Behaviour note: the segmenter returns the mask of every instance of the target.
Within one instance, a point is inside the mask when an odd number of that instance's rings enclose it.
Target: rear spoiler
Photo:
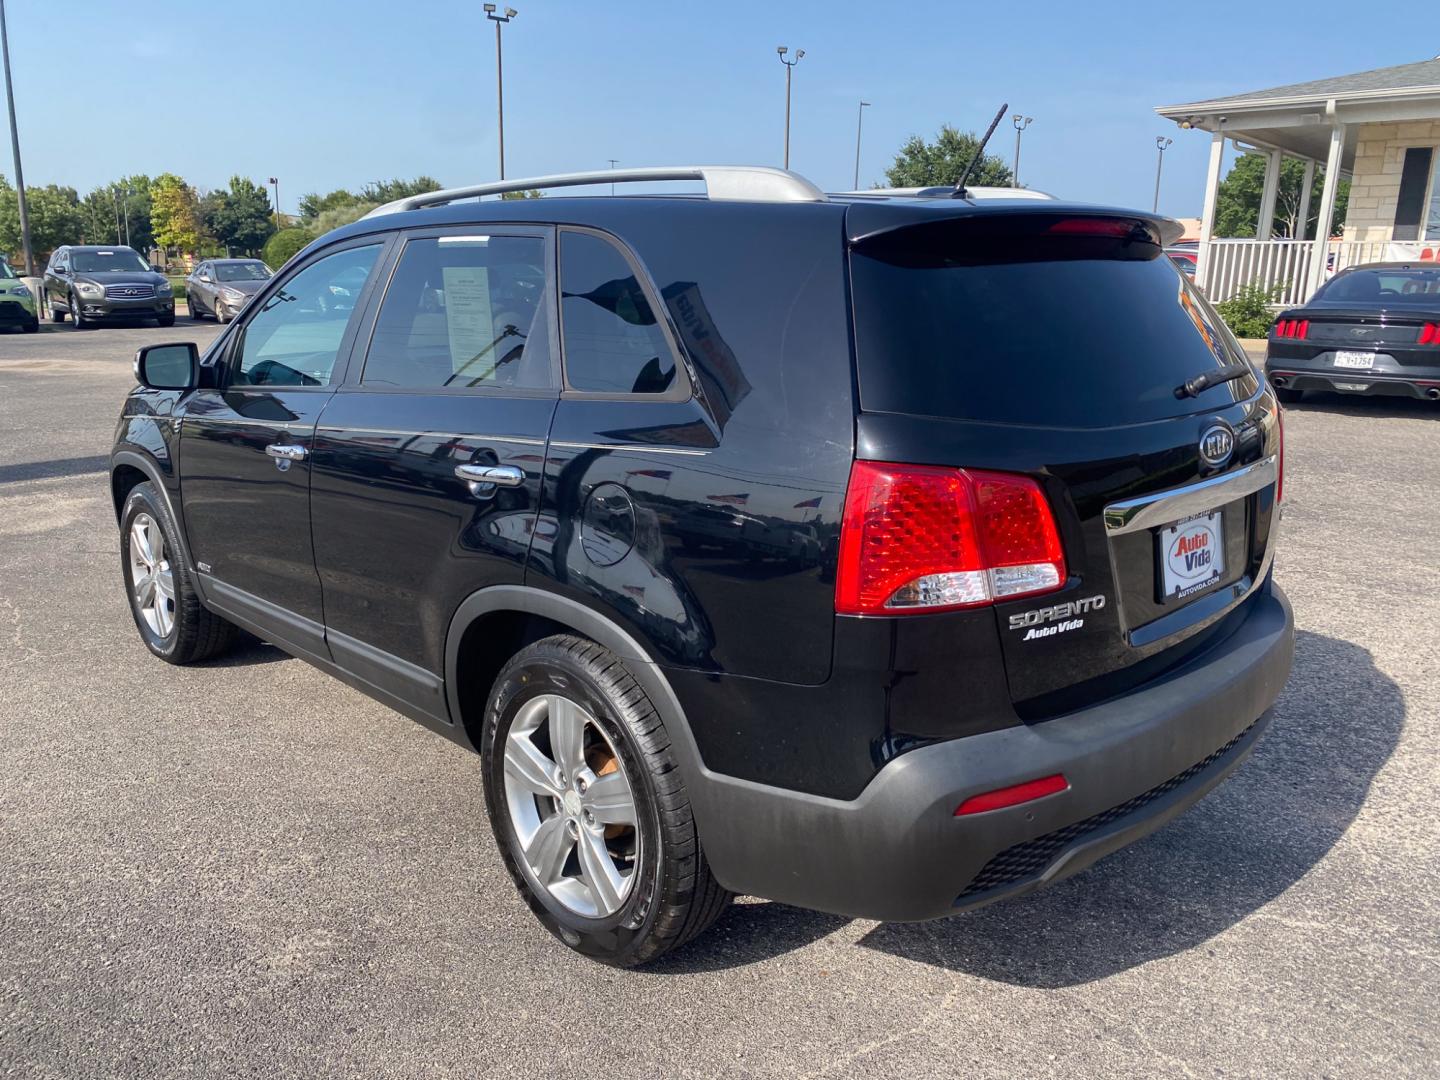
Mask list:
[[[846,218],[847,237],[851,245],[857,245],[894,231],[959,219],[1002,216],[1031,217],[1035,216],[1077,218],[1122,218],[1141,221],[1153,227],[1161,238],[1162,245],[1171,244],[1183,235],[1184,227],[1177,220],[1138,210],[1043,200],[986,200],[982,203],[959,200],[936,200],[921,203],[869,202],[856,201],[847,207]]]

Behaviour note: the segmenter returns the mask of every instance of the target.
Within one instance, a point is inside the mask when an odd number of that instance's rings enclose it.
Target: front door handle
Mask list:
[[[267,455],[277,459],[288,461],[300,461],[305,459],[308,452],[305,447],[297,445],[274,444],[266,447],[265,451]]]
[[[518,487],[524,483],[525,477],[523,470],[515,466],[462,464],[455,467],[454,472],[457,477],[467,482],[472,495],[479,498],[487,498],[494,495],[496,487]]]

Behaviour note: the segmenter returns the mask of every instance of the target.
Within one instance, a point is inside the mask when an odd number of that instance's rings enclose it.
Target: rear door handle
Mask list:
[[[496,487],[518,487],[524,483],[525,477],[523,470],[515,466],[462,464],[455,467],[454,472],[458,478],[467,481],[472,495],[481,498],[493,496]]]
[[[273,458],[289,461],[300,461],[305,459],[308,452],[305,447],[297,445],[275,444],[265,447],[265,453]]]

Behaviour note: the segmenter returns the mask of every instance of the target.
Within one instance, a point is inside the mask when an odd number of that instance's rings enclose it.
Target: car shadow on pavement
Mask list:
[[[278,647],[252,635],[248,631],[240,630],[234,646],[218,657],[192,666],[199,668],[220,668],[245,667],[282,661],[291,659],[290,655]]]
[[[108,454],[94,456],[57,459],[0,466],[0,484],[24,482],[61,477],[104,472],[109,464]]]
[[[1204,800],[1162,830],[1054,887],[948,919],[922,924],[879,924],[860,940],[863,947],[991,980],[1032,988],[1055,989],[1078,985],[1196,947],[1260,909],[1302,879],[1336,843],[1359,812],[1373,780],[1398,745],[1406,710],[1399,686],[1375,667],[1368,651],[1341,639],[1300,631],[1293,674],[1276,707],[1272,725],[1250,760]],[[701,938],[642,970],[655,974],[683,974],[754,964],[805,946],[842,928],[850,920],[773,903],[738,903]]]
[[[1369,652],[1347,641],[1300,631],[1293,673],[1275,708],[1274,720],[1251,759],[1197,806],[1154,835],[1052,888],[931,925],[880,925],[861,941],[868,947],[988,979],[1034,988],[1061,988],[1081,984],[1196,947],[1254,913],[1302,879],[1337,842],[1360,811],[1373,780],[1397,746],[1404,723],[1405,703],[1398,685],[1375,667]]]
[[[1307,413],[1312,412],[1359,417],[1388,418],[1392,417],[1431,420],[1440,420],[1440,402],[1403,397],[1365,397],[1334,392],[1309,391],[1301,401],[1284,407],[1287,412]]]

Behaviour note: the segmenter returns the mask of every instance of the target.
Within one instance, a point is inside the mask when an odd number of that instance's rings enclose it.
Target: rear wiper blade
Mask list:
[[[1232,364],[1221,368],[1203,373],[1188,380],[1173,390],[1176,398],[1196,397],[1209,388],[1235,380],[1254,373],[1254,369],[1249,364]]]

